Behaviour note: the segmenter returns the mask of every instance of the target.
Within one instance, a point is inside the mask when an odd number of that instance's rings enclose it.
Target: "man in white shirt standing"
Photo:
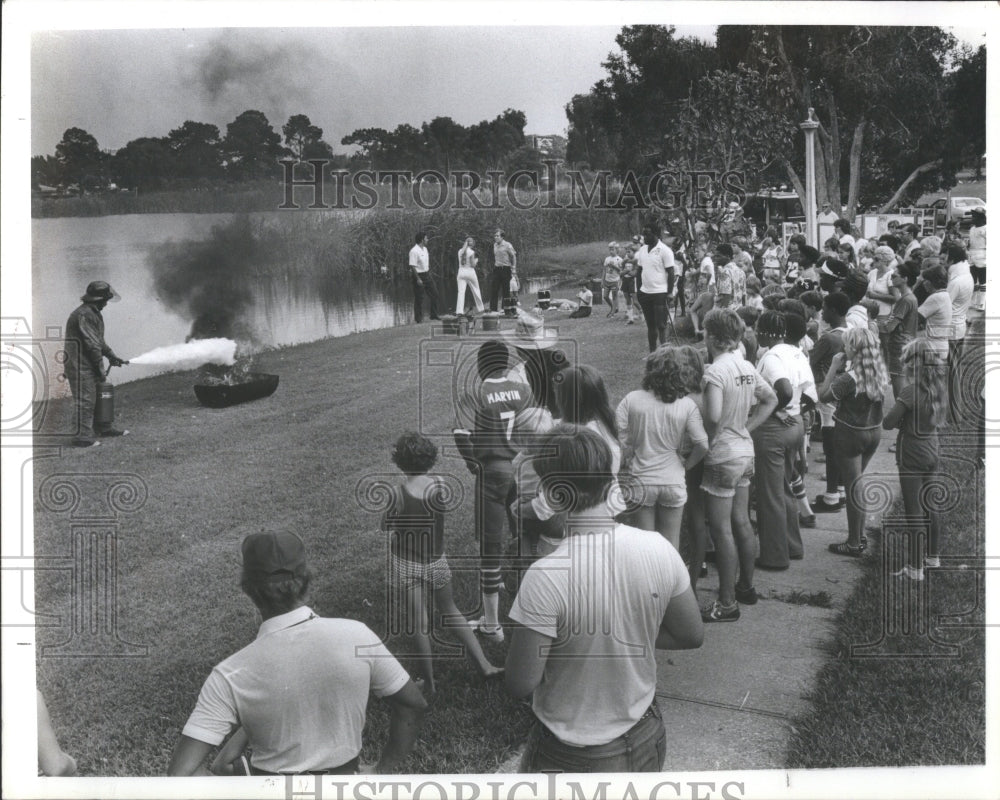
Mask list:
[[[509,614],[515,626],[507,658],[505,679],[508,691],[517,698],[530,696],[536,721],[529,735],[520,767],[522,772],[659,772],[666,754],[666,730],[656,699],[656,650],[700,648],[703,640],[703,624],[683,561],[668,540],[657,533],[615,523],[606,500],[614,481],[611,450],[599,434],[583,426],[559,425],[542,441],[541,451],[552,454],[538,457],[534,461],[548,503],[567,513],[565,536],[555,551],[533,563],[525,575]]]
[[[825,224],[832,225],[840,217],[837,213],[833,211],[830,202],[826,201],[822,205],[820,213],[817,216],[817,222],[820,224]]]
[[[641,285],[638,292],[638,299],[646,321],[649,352],[653,352],[657,346],[666,343],[666,331],[670,321],[668,305],[674,287],[675,261],[673,251],[660,240],[660,229],[658,224],[646,224],[643,230],[643,246],[636,252],[635,259],[641,271]]]
[[[959,245],[947,246],[948,279],[947,290],[952,306],[952,327],[949,339],[949,416],[951,422],[955,422],[962,414],[961,396],[963,387],[962,380],[962,361],[963,343],[967,330],[967,313],[970,307],[975,287],[965,249]]]
[[[167,772],[172,776],[207,774],[203,760],[233,731],[241,727],[252,751],[251,774],[357,774],[369,693],[385,698],[390,708],[389,736],[377,766],[379,773],[398,771],[415,743],[426,702],[420,690],[374,632],[355,620],[318,617],[304,602],[312,578],[302,540],[294,533],[254,533],[243,539],[241,587],[260,612],[262,623],[255,640],[216,666],[207,679],[173,753]]]
[[[439,298],[434,279],[429,269],[429,254],[426,244],[428,235],[420,230],[415,237],[415,243],[409,253],[409,264],[413,281],[414,303],[414,315],[416,323],[421,323],[423,319],[423,296],[426,292],[430,302],[430,320],[439,320],[438,306]]]

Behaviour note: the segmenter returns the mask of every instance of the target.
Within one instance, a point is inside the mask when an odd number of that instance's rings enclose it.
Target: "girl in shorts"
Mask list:
[[[439,632],[443,629],[453,632],[483,677],[488,679],[500,676],[504,670],[490,663],[462,613],[457,608],[453,599],[450,570],[444,552],[444,512],[449,491],[440,478],[429,473],[437,458],[437,449],[433,442],[418,433],[407,433],[398,438],[391,458],[406,478],[392,489],[391,501],[384,515],[382,529],[390,538],[390,579],[395,596],[403,602],[406,613],[406,631],[412,636],[416,651],[417,671],[423,679],[425,693],[429,696],[435,692],[428,612],[428,602],[435,630]]]
[[[937,479],[940,466],[938,428],[945,424],[947,412],[946,382],[947,364],[927,339],[914,339],[904,347],[901,358],[907,382],[897,396],[893,407],[885,417],[882,424],[885,429],[898,428],[896,458],[906,518],[926,520],[929,535],[926,547],[926,557],[921,561],[920,538],[915,532],[911,533],[906,563],[894,575],[919,581],[924,579],[923,567],[940,567],[939,555],[941,526],[940,514],[932,507],[934,502],[932,487]]]
[[[602,299],[609,307],[608,318],[617,312],[617,303],[618,293],[621,286],[623,260],[619,254],[619,246],[617,242],[611,242],[608,246],[608,255],[603,262],[602,289]]]
[[[718,599],[701,616],[706,623],[739,620],[740,611],[735,592],[738,564],[743,587],[753,587],[755,542],[748,514],[750,480],[753,474],[754,450],[750,433],[769,417],[778,404],[776,394],[754,367],[740,355],[739,348],[745,325],[736,312],[730,309],[712,309],[705,318],[705,339],[711,361],[703,376],[705,426],[709,436],[709,450],[704,460],[704,470],[701,488],[705,495],[709,531],[715,547],[720,582]],[[744,602],[756,603],[756,596],[748,593]]]
[[[694,401],[687,397],[692,381],[690,362],[680,347],[661,346],[647,357],[641,389],[630,392],[619,404],[616,415],[622,445],[636,492],[638,505],[632,523],[637,528],[657,531],[679,550],[681,521],[687,497],[684,473],[701,461],[708,449],[708,441],[700,411]],[[687,457],[681,457],[681,451],[687,451]]]
[[[834,415],[833,455],[836,460],[840,479],[845,487],[848,525],[848,541],[829,545],[830,551],[840,555],[859,557],[865,551],[867,542],[864,537],[865,513],[861,503],[860,480],[881,439],[882,403],[889,380],[880,352],[878,338],[866,327],[847,328],[843,335],[843,352],[834,355],[819,393],[820,401],[837,403]]]

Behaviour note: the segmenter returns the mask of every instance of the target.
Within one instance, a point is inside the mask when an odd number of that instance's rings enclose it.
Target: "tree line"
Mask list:
[[[379,128],[358,129],[343,138],[340,144],[357,147],[353,155],[335,154],[323,137],[323,131],[304,114],[292,115],[278,134],[262,111],[246,110],[227,126],[224,136],[216,125],[188,120],[164,137],[139,137],[113,153],[102,149],[93,135],[78,127],[67,129],[53,154],[31,158],[32,188],[73,186],[82,193],[114,185],[126,189],[154,190],[212,185],[221,180],[236,182],[281,178],[283,160],[326,159],[334,169],[472,170],[533,168],[540,165],[541,154],[525,142],[525,113],[509,108],[495,118],[466,127],[447,117],[437,117],[417,128],[405,123],[390,131]]]
[[[787,184],[804,199],[804,144],[799,125],[813,108],[818,125],[816,140],[817,197],[852,218],[857,210],[876,203],[886,208],[915,199],[925,191],[955,185],[957,171],[963,164],[976,163],[985,152],[985,45],[975,49],[961,45],[949,32],[931,27],[801,26],[718,26],[714,43],[677,35],[673,26],[625,26],[616,38],[618,49],[603,64],[607,74],[586,93],[574,96],[565,108],[569,124],[567,160],[595,169],[684,172],[741,170],[749,188]]]
[[[714,43],[676,35],[675,27],[642,25],[623,27],[604,65],[607,74],[586,93],[574,96],[566,106],[568,135],[565,146],[547,154],[580,168],[648,176],[665,169],[679,174],[743,172],[745,189],[786,184],[804,198],[804,144],[799,126],[813,108],[816,122],[817,202],[828,201],[848,217],[875,203],[886,208],[910,202],[925,191],[953,186],[960,166],[978,162],[985,151],[985,47],[961,46],[949,32],[933,27],[804,26],[718,26]],[[525,114],[508,108],[495,118],[464,127],[449,117],[437,117],[417,127],[402,123],[394,129],[360,128],[343,137],[340,144],[356,148],[352,155],[336,154],[306,114],[293,115],[278,133],[261,111],[247,110],[226,126],[225,136],[215,125],[190,120],[162,137],[140,137],[113,153],[100,149],[94,136],[79,128],[68,128],[53,155],[32,157],[32,187],[76,185],[82,191],[109,185],[146,190],[281,178],[281,160],[328,159],[332,167],[350,170],[541,170],[542,155],[524,136]]]

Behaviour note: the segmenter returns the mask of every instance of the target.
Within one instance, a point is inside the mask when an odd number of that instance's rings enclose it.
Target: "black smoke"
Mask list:
[[[297,43],[293,45],[263,40],[258,36],[248,38],[248,33],[230,30],[220,34],[198,55],[190,66],[193,70],[196,86],[204,97],[214,105],[232,108],[260,108],[273,124],[278,129],[289,116],[315,107],[315,84],[318,66],[323,61],[310,47]]]
[[[149,258],[156,292],[160,300],[173,311],[192,321],[189,339],[223,337],[238,340],[253,340],[253,332],[245,317],[254,300],[253,287],[267,266],[270,248],[254,233],[249,217],[238,217],[230,223],[214,227],[207,240],[175,242],[171,241],[154,247]]]

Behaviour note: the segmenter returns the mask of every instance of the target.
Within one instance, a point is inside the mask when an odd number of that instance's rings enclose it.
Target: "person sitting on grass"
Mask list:
[[[357,774],[369,694],[385,697],[390,707],[389,735],[376,769],[381,774],[398,771],[415,744],[426,701],[415,683],[374,632],[359,621],[319,617],[304,603],[312,578],[302,538],[291,532],[254,533],[243,539],[241,587],[260,612],[263,622],[254,641],[216,666],[208,677],[172,755],[167,771],[170,776],[205,775],[204,759],[231,731],[242,726],[254,755],[250,767],[254,775],[297,774]]]
[[[701,487],[706,496],[709,531],[714,544],[720,584],[718,600],[701,614],[705,622],[736,621],[741,616],[736,594],[737,564],[742,586],[748,590],[744,597],[750,602],[756,602],[756,593],[752,594],[755,553],[755,541],[748,514],[749,488],[753,474],[754,450],[750,433],[769,417],[777,405],[777,396],[761,375],[738,352],[745,324],[732,309],[713,309],[705,318],[705,339],[712,363],[704,371],[704,423],[709,436],[709,451],[704,460],[705,465]]]
[[[452,594],[451,573],[444,551],[444,511],[448,489],[436,476],[429,474],[437,459],[437,446],[419,433],[405,433],[397,440],[392,453],[392,461],[406,476],[405,480],[393,489],[391,504],[383,517],[383,530],[390,538],[390,578],[394,594],[406,609],[406,630],[412,636],[417,655],[417,670],[423,681],[426,696],[433,696],[436,690],[433,672],[430,631],[452,631],[484,678],[498,677],[503,671],[490,663],[465,618],[457,608]],[[427,619],[429,602],[431,619]]]
[[[590,287],[591,281],[588,280],[581,285],[581,290],[578,294],[579,304],[577,308],[569,314],[569,318],[579,318],[588,317],[592,314],[593,293]]]
[[[549,503],[566,514],[566,535],[556,551],[538,560],[527,571],[509,613],[515,624],[506,663],[506,690],[517,699],[530,697],[535,718],[520,764],[520,772],[660,772],[666,756],[667,736],[657,701],[657,650],[700,648],[705,634],[683,560],[669,542],[655,533],[616,523],[606,501],[614,483],[611,451],[603,437],[589,428],[560,424],[542,441],[546,454],[535,462]]]
[[[906,517],[911,520],[926,520],[928,535],[926,555],[921,562],[919,528],[910,532],[906,562],[893,575],[919,581],[924,579],[923,567],[940,568],[941,517],[934,508],[934,487],[939,479],[940,465],[938,430],[946,422],[947,410],[946,376],[947,365],[933,345],[926,339],[914,339],[904,347],[901,358],[907,382],[896,397],[894,407],[885,415],[882,425],[887,430],[898,428],[896,459]]]

